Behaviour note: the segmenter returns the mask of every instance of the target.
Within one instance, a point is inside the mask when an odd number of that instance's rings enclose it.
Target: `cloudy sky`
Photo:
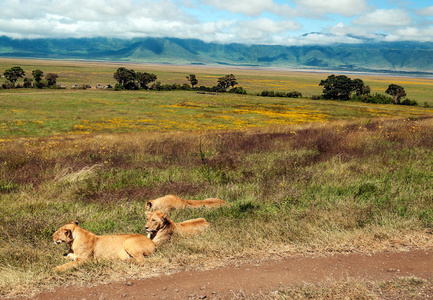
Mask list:
[[[350,43],[360,42],[359,37],[387,41],[433,41],[433,0],[303,0],[134,0],[0,0],[0,35],[17,38],[74,37],[95,37],[99,36],[121,38],[144,37],[170,37],[199,39],[208,42],[230,43],[300,45],[309,44]]]

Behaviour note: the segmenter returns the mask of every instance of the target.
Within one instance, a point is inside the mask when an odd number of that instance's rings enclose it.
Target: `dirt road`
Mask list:
[[[140,280],[130,279],[120,282],[92,287],[61,287],[52,292],[46,292],[38,295],[33,299],[59,299],[63,300],[70,299],[232,299],[240,290],[244,295],[259,294],[266,294],[277,289],[281,286],[287,286],[305,283],[319,283],[327,281],[339,281],[361,279],[376,281],[390,280],[394,278],[415,276],[422,279],[433,280],[433,250],[428,251],[394,252],[377,253],[372,255],[358,254],[338,254],[330,256],[316,258],[300,256],[295,256],[275,261],[269,261],[258,264],[233,265],[221,268],[205,271],[187,271],[170,275]]]

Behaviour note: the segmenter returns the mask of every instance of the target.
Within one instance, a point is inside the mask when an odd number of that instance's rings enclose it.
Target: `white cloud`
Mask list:
[[[287,31],[297,30],[301,28],[301,24],[289,20],[277,22],[267,18],[262,18],[255,20],[238,22],[237,28],[233,28],[234,33],[238,38],[238,42],[250,43],[253,42],[257,43],[257,42],[269,44],[274,44],[276,39],[278,39],[280,35],[285,36],[287,35]]]
[[[425,16],[433,16],[433,6],[430,6],[428,7],[416,10],[416,12],[418,15]]]
[[[364,12],[368,7],[366,0],[294,0],[299,6],[299,10],[307,10],[303,14],[308,17],[308,13],[313,14],[313,16],[322,16],[328,14],[336,14],[348,17],[358,15]]]
[[[433,42],[433,26],[430,26],[426,28],[407,27],[402,29],[395,30],[391,35],[387,36],[385,40],[388,41],[410,41],[429,42]]]
[[[370,13],[364,15],[354,20],[353,19],[353,24],[357,25],[370,26],[382,26],[386,27],[405,26],[412,24],[413,20],[406,11],[399,9],[378,9]]]
[[[361,26],[345,25],[344,23],[340,22],[334,26],[328,26],[327,31],[334,35],[339,36],[353,36],[371,39],[381,40],[383,36],[376,33],[377,29],[377,27],[365,27]]]
[[[313,33],[307,35],[303,37],[299,44],[306,45],[312,44],[321,45],[326,45],[339,43],[352,44],[357,44],[361,42],[361,41],[355,38],[350,37],[346,36],[338,36],[322,34]]]
[[[232,13],[239,13],[248,16],[260,16],[264,12],[269,12],[277,15],[284,16],[290,16],[294,15],[294,11],[289,5],[285,4],[280,5],[275,3],[273,0],[201,0],[200,2],[205,5],[214,7],[220,10],[228,11]]]
[[[200,39],[207,42],[262,44],[304,45],[309,44],[351,43],[360,42],[355,38],[346,37],[348,35],[388,41],[403,40],[430,41],[433,36],[430,17],[433,16],[433,6],[411,11],[411,5],[405,4],[406,10],[399,9],[396,1],[387,2],[393,9],[378,8],[370,6],[373,0],[292,0],[288,1],[272,0],[64,0],[60,1],[48,0],[0,0],[2,7],[0,18],[0,34],[16,38],[55,37],[90,37],[101,36],[125,38],[136,37],[171,37]],[[302,29],[332,34],[309,34],[302,36]],[[417,19],[414,23],[411,16]]]
[[[0,17],[0,34],[17,37],[79,37],[112,36],[126,37],[141,36],[160,36],[163,31],[168,37],[179,31],[183,31],[185,27],[191,26],[199,23],[196,19],[188,15],[173,0],[161,0],[157,1],[147,0],[109,0],[105,1],[99,0],[64,0],[60,2],[49,0],[26,1],[22,0],[4,0],[5,11]]]

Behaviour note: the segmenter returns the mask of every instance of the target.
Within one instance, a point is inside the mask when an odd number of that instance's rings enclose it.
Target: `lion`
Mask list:
[[[168,241],[175,232],[186,236],[191,236],[199,233],[207,229],[210,225],[204,218],[200,218],[189,220],[182,222],[176,223],[169,218],[167,214],[159,210],[157,210],[152,212],[146,211],[146,214],[148,219],[145,228],[148,233],[148,237],[155,243],[157,247],[161,245],[164,241]]]
[[[203,200],[186,200],[181,198],[176,195],[168,195],[152,200],[148,200],[145,207],[147,211],[156,210],[160,210],[166,212],[176,209],[192,208],[207,207],[215,207],[224,205],[228,204],[226,202],[220,199],[214,198],[210,198]]]
[[[59,244],[64,242],[70,245],[70,251],[63,256],[74,261],[69,262],[52,269],[55,271],[64,271],[91,259],[114,259],[127,260],[132,258],[140,263],[144,261],[145,257],[149,255],[156,250],[155,243],[146,236],[139,234],[129,234],[103,235],[99,236],[89,231],[78,226],[78,221],[74,221],[59,228],[53,235],[54,244]]]

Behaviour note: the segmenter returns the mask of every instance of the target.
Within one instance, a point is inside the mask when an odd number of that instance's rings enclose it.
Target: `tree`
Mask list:
[[[55,85],[57,80],[59,76],[57,74],[53,73],[47,73],[45,77],[46,78],[48,87]]]
[[[391,95],[393,98],[394,104],[400,104],[400,102],[401,98],[406,96],[406,93],[403,87],[395,84],[390,84],[385,92],[387,94]]]
[[[355,90],[355,86],[350,78],[344,75],[333,75],[328,76],[327,80],[321,80],[319,86],[323,86],[323,95],[324,99],[330,99],[349,100],[352,92]],[[358,79],[357,84],[359,85],[362,80]]]
[[[26,88],[30,88],[32,84],[32,79],[30,78],[25,77],[24,80],[23,87]]]
[[[13,87],[18,79],[19,78],[23,78],[25,74],[24,70],[21,67],[17,66],[6,70],[4,73],[5,78],[10,82],[12,82]]]
[[[32,75],[36,83],[37,82],[39,84],[41,82],[42,78],[44,75],[43,76],[43,71],[39,70],[33,70],[32,73]]]
[[[123,67],[117,69],[113,76],[116,81],[125,88],[128,89],[132,89],[131,87],[135,86],[135,84],[136,74],[134,70],[127,69]]]
[[[232,74],[228,74],[230,75],[225,75],[225,76],[218,79],[218,86],[222,88],[224,91],[228,89],[227,88],[231,86],[232,88],[237,84],[238,84],[234,75]]]
[[[193,89],[194,87],[194,86],[198,84],[198,79],[197,81],[196,75],[192,74],[190,74],[190,75],[185,78],[190,82],[190,83],[192,87]]]
[[[137,72],[136,75],[136,77],[139,87],[146,89],[148,89],[148,84],[157,80],[157,76],[155,74],[144,72]]]

